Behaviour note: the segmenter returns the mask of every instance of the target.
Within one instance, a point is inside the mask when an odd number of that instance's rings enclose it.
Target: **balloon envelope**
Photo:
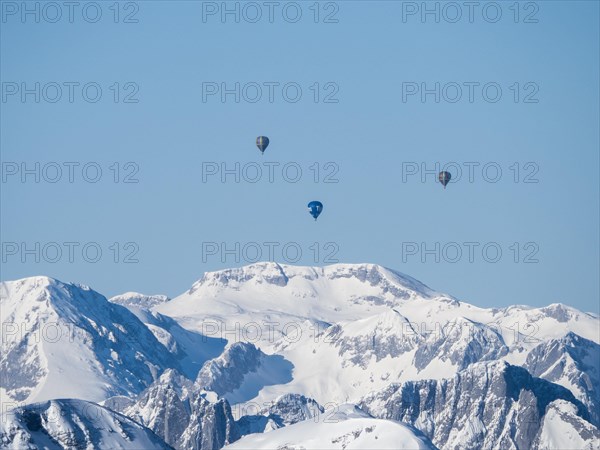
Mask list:
[[[311,201],[308,205],[309,212],[316,221],[318,217],[321,213],[323,209],[323,205],[321,202],[317,201]]]
[[[444,187],[444,189],[451,179],[451,175],[450,173],[446,171],[441,171],[443,172],[440,172],[438,177],[439,181]]]
[[[263,154],[269,144],[269,141],[268,137],[264,136],[258,136],[256,140],[256,144],[259,149]]]

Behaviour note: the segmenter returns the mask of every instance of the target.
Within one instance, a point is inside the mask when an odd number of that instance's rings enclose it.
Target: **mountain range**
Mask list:
[[[88,287],[41,276],[0,283],[2,322],[0,398],[2,409],[0,448],[171,448],[178,449],[307,448],[542,449],[600,449],[600,322],[598,316],[556,303],[539,309],[520,305],[503,308],[481,308],[432,289],[405,274],[373,264],[339,264],[323,267],[302,267],[259,262],[253,265],[207,273],[177,298],[129,292],[109,299]]]

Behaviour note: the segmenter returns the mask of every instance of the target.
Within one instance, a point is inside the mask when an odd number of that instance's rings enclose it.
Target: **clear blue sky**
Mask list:
[[[521,3],[519,23],[515,23],[512,2],[502,3],[502,19],[491,24],[477,8],[470,24],[466,6],[458,23],[448,23],[456,12],[446,9],[438,24],[431,15],[424,24],[419,15],[401,16],[412,7],[405,2],[362,1],[338,2],[337,23],[321,23],[334,9],[322,2],[318,24],[314,22],[313,2],[301,2],[302,18],[295,24],[284,19],[280,6],[269,24],[268,7],[261,2],[263,17],[256,23],[210,15],[203,21],[201,2],[142,1],[138,11],[121,3],[119,21],[131,12],[138,23],[114,23],[113,2],[101,3],[102,19],[89,24],[77,8],[70,24],[66,6],[58,23],[50,23],[56,12],[46,9],[39,22],[6,9],[0,31],[3,93],[22,84],[44,86],[46,99],[55,97],[52,82],[99,83],[104,94],[98,103],[87,103],[76,86],[73,104],[68,101],[67,87],[57,103],[10,95],[0,103],[2,162],[47,165],[46,177],[54,177],[50,163],[79,162],[72,184],[65,173],[57,184],[9,175],[1,185],[3,280],[42,274],[87,284],[109,296],[128,290],[176,295],[188,288],[204,271],[239,265],[232,258],[202,257],[202,243],[298,242],[304,252],[299,264],[314,264],[310,243],[336,242],[340,262],[374,262],[405,272],[442,291],[482,306],[563,302],[588,311],[599,311],[599,7],[596,1],[539,1],[537,12]],[[265,173],[258,183],[202,180],[202,162],[234,163],[295,162],[304,169],[299,183],[285,182],[279,165],[272,184]],[[417,175],[403,180],[403,163],[450,163],[479,162],[473,184],[464,178],[443,190],[431,174],[423,184]],[[211,97],[204,103],[202,82],[249,83],[279,82],[273,103],[268,102],[266,87],[258,103]],[[479,242],[472,263],[465,254],[455,263],[403,254],[403,243],[424,243],[428,248],[453,242]],[[55,262],[7,254],[7,243],[79,242],[72,264],[65,254]],[[453,83],[478,82],[473,103],[468,102],[466,87],[457,103],[414,95],[403,101],[403,82],[446,85],[445,96],[454,98]],[[309,165],[336,163],[338,184],[314,183]],[[139,184],[113,183],[110,165],[118,161],[121,178],[131,170],[126,162],[137,164]],[[338,103],[313,102],[311,86],[317,81],[322,95],[332,91],[325,83],[336,83]],[[104,253],[99,263],[84,262],[80,249],[86,242],[98,242]],[[123,257],[134,248],[122,249],[116,264],[110,245],[136,242],[138,263],[122,263]],[[292,104],[282,99],[281,84],[297,82],[303,90],[302,100]],[[99,183],[88,183],[82,179],[81,167],[91,161],[104,169]],[[488,242],[497,242],[504,254],[498,263],[485,262],[480,249]],[[480,86],[492,82],[502,87],[502,98],[494,104],[483,99]],[[504,170],[498,183],[485,182],[480,168],[491,161]],[[510,165],[519,163],[521,180],[536,167],[538,183],[515,183]],[[310,199],[324,202],[324,211],[316,224],[305,210]],[[136,82],[138,103],[122,103],[126,82]],[[259,135],[270,136],[271,144],[262,158],[253,141]],[[515,264],[513,244],[536,243],[521,251]],[[537,263],[523,263],[524,256],[537,249]],[[120,102],[113,102],[114,83],[119,82]],[[521,95],[516,103],[513,98],[516,81]],[[527,15],[538,23],[522,23]],[[538,103],[524,103],[527,94]],[[447,246],[447,260],[456,254]],[[245,94],[255,96],[251,84]]]

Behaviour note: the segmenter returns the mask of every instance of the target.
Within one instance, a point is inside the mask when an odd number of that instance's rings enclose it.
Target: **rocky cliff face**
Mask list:
[[[207,390],[213,391],[219,395],[223,395],[228,392],[232,392],[241,386],[246,375],[257,370],[266,355],[250,343],[235,343],[219,357],[206,362],[199,372],[196,380],[196,384]]]
[[[600,422],[600,346],[596,343],[581,337],[570,331],[564,338],[550,340],[539,345],[530,352],[524,365],[533,375],[566,387],[580,400],[585,404],[590,416],[590,420],[594,425],[598,426]]]
[[[584,405],[566,388],[532,376],[525,369],[501,362],[475,364],[448,380],[427,380],[393,384],[384,390],[365,396],[360,405],[376,417],[392,419],[411,424],[425,433],[435,445],[445,450],[474,449],[542,449],[544,418],[550,405],[555,411],[569,404],[572,422],[576,435],[585,440],[592,436],[599,438],[598,430],[588,422],[589,415]],[[561,413],[556,413],[556,421],[562,424]]]
[[[233,417],[229,403],[224,399],[217,400],[216,402],[211,402],[201,395],[197,395],[192,398],[191,403],[191,414],[189,424],[183,434],[179,448],[184,449],[198,450],[219,449],[228,444],[234,442],[240,438],[240,433]]]
[[[113,449],[136,450],[171,449],[162,439],[150,430],[128,418],[96,404],[80,400],[66,399],[31,404],[11,410],[0,417],[0,449],[26,449],[35,450],[43,448],[52,449],[109,448]]]
[[[311,420],[318,421],[320,416],[324,414],[324,408],[314,400],[298,394],[285,394],[254,414],[249,414],[242,416],[238,422],[240,433],[244,435],[256,433],[260,433],[288,426],[306,420]]]
[[[173,371],[169,371],[144,391],[140,395],[135,403],[125,408],[123,412],[127,416],[149,428],[158,435],[168,444],[177,449],[192,449],[196,450],[217,449],[238,439],[240,435],[231,412],[230,404],[224,399],[219,399],[212,393],[208,393],[201,390],[190,381]]]

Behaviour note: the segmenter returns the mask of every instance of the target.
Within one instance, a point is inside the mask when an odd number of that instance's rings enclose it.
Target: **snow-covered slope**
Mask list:
[[[139,319],[124,307],[110,303],[101,295],[87,287],[65,283],[46,277],[32,277],[0,285],[0,306],[2,310],[2,326],[0,370],[3,401],[30,402],[59,398],[77,398],[94,401],[99,401],[116,394],[132,394],[140,392],[166,369],[176,365],[175,359]]]
[[[17,449],[28,450],[49,449],[88,449],[135,450],[170,449],[168,445],[153,432],[128,418],[96,404],[80,400],[66,399],[33,404],[11,410],[0,416],[0,449]]]
[[[320,403],[358,401],[361,397],[394,381],[449,378],[472,363],[502,359],[517,365],[524,365],[529,352],[542,342],[561,338],[574,328],[584,338],[598,340],[599,318],[560,304],[539,308],[517,306],[501,309],[479,308],[434,291],[406,275],[372,264],[341,264],[318,268],[289,266],[272,263],[261,263],[239,268],[207,273],[184,294],[153,309],[175,318],[183,327],[232,342],[241,341],[252,342],[267,354],[279,354],[294,366],[293,379],[288,383],[263,388],[254,401],[269,402],[286,393],[293,392],[314,398]]]
[[[224,447],[228,450],[293,449],[348,449],[358,449],[431,450],[436,448],[430,441],[419,432],[410,426],[395,421],[376,419],[362,411],[354,405],[345,404],[326,411],[321,415],[313,419],[306,420],[287,427],[261,434],[252,434],[245,437],[231,445]]]
[[[567,401],[557,400],[548,405],[541,429],[532,448],[543,449],[561,449],[596,450],[600,449],[600,436],[598,429],[577,415],[577,410],[575,406]]]
[[[268,343],[285,333],[285,324],[307,321],[313,324],[328,324],[344,320],[354,320],[388,310],[402,301],[413,299],[431,299],[437,294],[421,283],[409,277],[375,265],[337,265],[320,268],[288,266],[271,263],[259,263],[241,268],[207,273],[185,293],[169,302],[156,306],[154,310],[178,319],[186,326],[212,331],[211,319],[217,324],[224,324],[213,333],[231,340],[249,340],[248,337]],[[265,328],[260,330],[260,336],[244,336],[246,331],[250,334],[255,330],[244,330],[244,326],[254,321],[262,326],[266,320],[272,323],[273,333],[267,333]]]
[[[215,338],[201,334],[199,331],[187,330],[180,326],[177,321],[169,317],[138,306],[126,306],[139,320],[143,322],[161,344],[165,346],[178,362],[182,374],[191,379],[195,378],[203,364],[209,360],[220,356],[228,341],[222,338]]]

